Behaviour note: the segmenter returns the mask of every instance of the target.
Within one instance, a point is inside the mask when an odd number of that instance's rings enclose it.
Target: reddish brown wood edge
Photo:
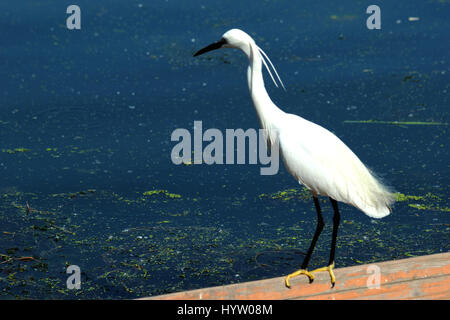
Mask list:
[[[285,287],[284,282],[285,276],[281,277],[235,284],[200,289],[144,298],[141,299],[158,299],[187,300],[196,299],[219,300],[223,299],[252,300],[293,299],[450,299],[450,253],[444,253],[383,262],[335,269],[336,281],[335,287],[331,288],[329,275],[325,272],[316,273],[316,278],[311,285],[304,275],[291,279],[291,289]],[[376,270],[379,270],[380,279],[378,289],[374,281]]]

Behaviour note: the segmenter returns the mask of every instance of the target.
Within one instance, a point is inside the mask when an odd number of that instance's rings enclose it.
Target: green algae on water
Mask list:
[[[30,150],[31,149],[23,148],[17,148],[13,149],[2,149],[2,153],[3,152],[11,154],[20,153],[29,152]]]
[[[401,125],[427,125],[442,126],[446,126],[449,124],[447,123],[437,122],[433,122],[413,121],[390,121],[370,120],[346,120],[342,122],[345,123],[350,123],[371,124],[380,124]]]
[[[174,199],[175,198],[181,198],[181,195],[173,193],[171,193],[166,190],[150,190],[152,191],[147,191],[142,194],[146,196],[159,195],[163,195],[170,198]]]
[[[280,191],[270,194],[264,194],[259,195],[259,198],[262,199],[266,198],[267,199],[286,201],[292,200],[293,199],[306,200],[310,200],[311,196],[311,195],[310,191],[306,188],[304,186],[301,190],[293,188],[294,189],[288,189]]]
[[[414,202],[412,203],[408,203],[408,206],[420,210],[429,210],[445,212],[449,212],[450,208],[444,207],[439,206],[439,204],[442,200],[440,197],[429,192],[422,196],[414,195],[406,195],[402,193],[397,192],[395,195],[396,202]]]

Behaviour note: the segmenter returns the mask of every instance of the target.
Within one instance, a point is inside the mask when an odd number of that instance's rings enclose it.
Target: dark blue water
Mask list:
[[[267,76],[265,85],[274,102],[287,112],[296,113],[331,130],[388,184],[401,194],[391,216],[374,221],[352,207],[341,204],[342,223],[338,240],[336,263],[339,267],[449,251],[449,176],[448,127],[449,41],[449,1],[380,1],[382,30],[367,30],[366,25],[368,2],[268,1],[77,1],[81,9],[81,30],[66,29],[67,4],[48,1],[0,2],[0,200],[0,297],[4,299],[24,298],[61,299],[130,298],[285,275],[299,267],[316,225],[313,202],[282,166],[277,176],[260,176],[258,165],[174,165],[169,156],[174,145],[169,136],[177,127],[193,131],[193,121],[201,120],[206,128],[259,128],[248,92],[246,78],[247,60],[242,53],[228,49],[193,58],[192,53],[221,37],[226,30],[239,27],[250,34],[272,59],[287,88],[287,93],[274,87]],[[327,262],[330,238],[331,208],[323,198],[326,225],[310,264],[319,267]],[[66,266],[77,265],[81,268],[81,290],[68,290]],[[294,195],[277,197],[277,192],[296,188]]]

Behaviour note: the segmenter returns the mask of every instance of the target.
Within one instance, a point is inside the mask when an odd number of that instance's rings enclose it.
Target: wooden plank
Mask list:
[[[310,284],[306,276],[295,277],[291,281],[291,288],[286,288],[284,282],[285,277],[281,277],[215,287],[200,289],[144,298],[142,299],[188,300],[195,299],[218,300],[261,300],[284,299],[450,299],[450,253],[437,254],[349,267],[335,269],[336,281],[335,287],[331,289],[329,276],[327,272],[316,273],[315,281]],[[379,270],[380,279],[378,288],[368,286],[369,278],[373,279],[374,270]]]

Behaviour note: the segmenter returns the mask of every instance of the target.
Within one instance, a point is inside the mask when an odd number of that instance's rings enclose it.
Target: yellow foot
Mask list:
[[[314,275],[310,272],[305,269],[300,269],[290,274],[286,277],[285,282],[286,287],[290,288],[291,286],[289,280],[291,278],[299,275],[304,274],[309,277],[310,283],[314,280]]]
[[[331,265],[324,267],[319,268],[312,271],[311,272],[311,273],[325,271],[329,272],[331,280],[331,287],[334,287],[336,278],[335,277],[333,270],[335,265],[334,262]]]

